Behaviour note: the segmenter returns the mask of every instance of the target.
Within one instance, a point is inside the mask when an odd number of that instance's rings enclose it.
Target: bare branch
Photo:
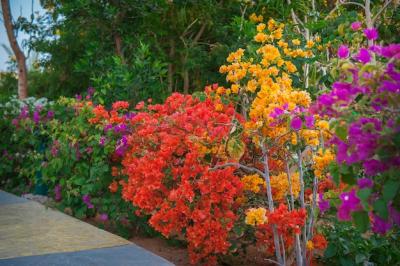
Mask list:
[[[213,171],[219,169],[234,166],[232,167],[240,168],[246,171],[250,172],[257,173],[263,177],[264,177],[264,173],[258,169],[253,167],[251,167],[238,163],[225,163],[223,164],[214,166],[214,167],[208,169],[211,171]]]
[[[393,0],[390,0],[386,1],[384,5],[377,13],[372,20],[372,22],[374,25],[376,21],[379,16],[388,6],[392,1]]]

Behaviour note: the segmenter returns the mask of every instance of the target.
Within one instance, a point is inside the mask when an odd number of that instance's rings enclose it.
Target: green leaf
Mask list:
[[[360,189],[357,193],[358,198],[360,199],[362,204],[365,210],[366,209],[368,208],[368,199],[372,192],[372,189],[368,188],[364,188],[366,189]]]
[[[343,126],[338,126],[337,128],[336,126],[335,132],[338,137],[342,140],[346,140],[348,132],[347,129],[347,127]]]
[[[329,166],[329,171],[336,185],[339,185],[340,179],[339,171],[338,166],[335,162],[331,162]]]
[[[357,264],[362,263],[367,260],[367,259],[366,255],[362,254],[357,254],[355,258],[355,260]]]
[[[369,217],[367,212],[365,211],[358,211],[352,213],[353,220],[358,230],[362,233],[366,232],[368,230],[369,226]]]
[[[228,141],[227,146],[227,150],[229,154],[234,160],[238,161],[243,155],[245,151],[245,145],[243,141],[237,136],[235,136]]]
[[[336,245],[335,245],[330,242],[329,243],[327,249],[326,249],[324,254],[324,258],[330,258],[335,256],[337,252],[337,248]]]
[[[388,218],[388,211],[387,204],[383,199],[379,199],[374,202],[373,207],[376,212],[381,218],[386,219]]]
[[[400,186],[400,182],[399,181],[389,180],[384,184],[383,189],[383,199],[387,202],[388,202],[394,198]]]

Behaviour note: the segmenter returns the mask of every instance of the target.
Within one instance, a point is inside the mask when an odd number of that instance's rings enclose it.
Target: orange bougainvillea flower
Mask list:
[[[118,184],[115,180],[109,185],[108,189],[109,187],[110,192],[114,193],[117,192],[118,188]]]
[[[111,173],[112,176],[115,177],[119,176],[119,169],[117,167],[113,166],[111,170],[112,170]]]
[[[312,239],[312,242],[315,249],[318,249],[323,250],[327,248],[328,243],[325,237],[321,234],[315,234]]]

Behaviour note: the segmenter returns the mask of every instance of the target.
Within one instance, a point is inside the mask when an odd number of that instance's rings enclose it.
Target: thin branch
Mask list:
[[[258,169],[253,167],[251,167],[238,163],[224,163],[224,164],[213,166],[215,167],[209,168],[210,171],[214,171],[215,170],[232,166],[234,167],[243,169],[249,172],[253,172],[257,173],[263,177],[264,177],[264,173]]]
[[[197,18],[189,25],[188,26],[181,35],[180,38],[182,38],[186,35],[189,30],[198,20]]]
[[[340,3],[335,6],[325,18],[324,20],[327,20],[340,6],[345,5],[357,5],[364,9],[365,9],[365,6],[359,3],[355,2],[343,2],[345,3]]]
[[[372,20],[372,22],[374,25],[376,21],[379,16],[387,7],[392,1],[393,0],[388,0],[384,5],[377,13]]]

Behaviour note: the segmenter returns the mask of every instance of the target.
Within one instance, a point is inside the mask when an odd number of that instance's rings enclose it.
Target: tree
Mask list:
[[[14,27],[13,25],[9,2],[8,0],[1,0],[1,3],[3,14],[4,23],[9,41],[12,49],[16,57],[18,69],[18,95],[20,99],[26,98],[28,93],[27,72],[26,62],[26,58],[23,52],[18,44],[14,31]]]

